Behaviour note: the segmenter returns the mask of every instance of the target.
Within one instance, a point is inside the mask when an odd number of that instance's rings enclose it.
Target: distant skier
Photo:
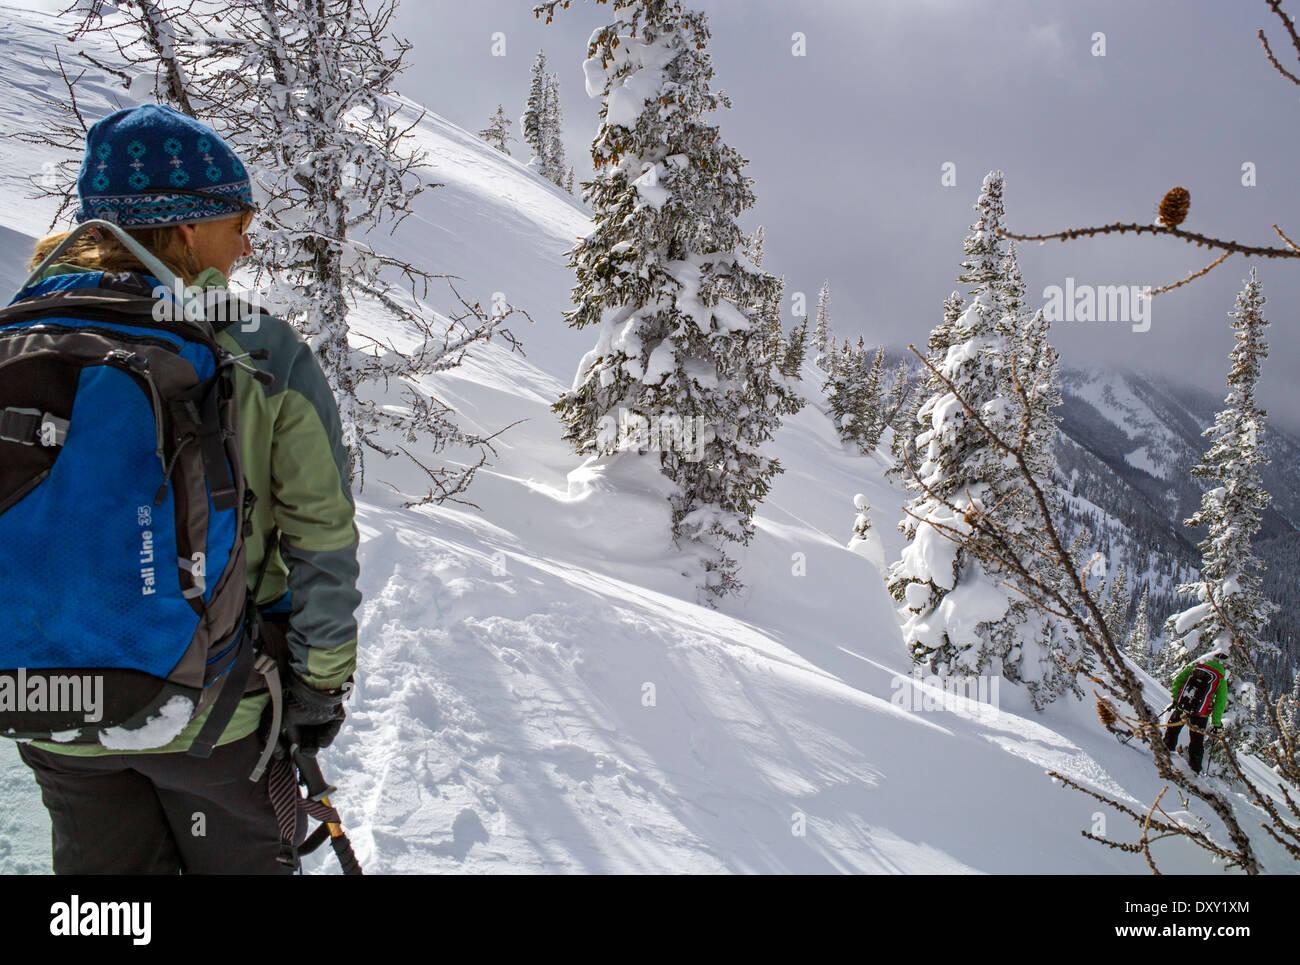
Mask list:
[[[1227,703],[1226,673],[1223,662],[1228,657],[1223,648],[1216,648],[1182,670],[1173,681],[1173,711],[1165,736],[1165,744],[1171,752],[1175,752],[1184,722],[1192,725],[1189,743],[1188,757],[1191,768],[1198,775],[1201,770],[1203,751],[1203,735],[1208,717],[1212,716],[1211,727],[1216,731],[1221,728],[1221,717]]]

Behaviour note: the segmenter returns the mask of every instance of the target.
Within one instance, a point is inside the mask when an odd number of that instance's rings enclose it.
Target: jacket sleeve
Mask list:
[[[278,551],[287,568],[292,609],[287,636],[292,667],[309,685],[324,690],[338,689],[352,674],[356,667],[357,627],[353,612],[359,604],[357,551],[358,543],[348,457],[343,445],[338,405],[315,356],[305,341],[297,338],[284,397],[278,411],[271,440],[271,483],[273,520],[280,530]]]
[[[1213,726],[1220,726],[1222,715],[1226,707],[1228,696],[1228,686],[1226,678],[1221,679],[1217,688],[1216,697],[1211,722]]]

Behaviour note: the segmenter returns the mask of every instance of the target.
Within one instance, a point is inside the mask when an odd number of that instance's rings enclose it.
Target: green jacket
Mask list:
[[[1225,668],[1219,661],[1211,659],[1192,663],[1183,669],[1174,679],[1171,692],[1175,703],[1189,675],[1198,663],[1202,663],[1216,670],[1222,676],[1215,691],[1211,725],[1216,726],[1221,726],[1221,716],[1227,705],[1228,692]]]
[[[287,634],[293,668],[309,684],[321,690],[337,689],[355,672],[358,629],[353,614],[360,601],[357,555],[358,539],[346,452],[342,442],[338,405],[313,352],[299,334],[283,320],[264,314],[247,323],[234,322],[217,334],[219,344],[236,355],[267,349],[267,360],[242,360],[272,375],[271,385],[263,385],[241,368],[236,372],[244,476],[256,495],[252,535],[245,539],[249,590],[255,583],[273,526],[281,533],[256,601],[262,607],[281,601],[287,590],[293,607]],[[255,731],[269,698],[265,693],[244,698],[217,744],[227,744]],[[206,718],[206,712],[190,723],[169,745],[139,753],[186,751]],[[82,756],[123,753],[98,746],[32,742],[44,750]],[[227,280],[217,269],[208,269],[195,280],[198,288],[226,287]],[[65,263],[49,267],[42,276],[85,270]]]

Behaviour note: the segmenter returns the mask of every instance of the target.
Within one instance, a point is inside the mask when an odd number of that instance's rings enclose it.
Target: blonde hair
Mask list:
[[[107,232],[102,232],[103,238],[97,242],[87,231],[59,256],[60,262],[91,270],[111,272],[122,271],[148,272],[147,268],[118,239]],[[192,250],[188,248],[181,233],[175,225],[126,229],[127,234],[139,242],[187,285],[191,285],[201,271]],[[70,232],[60,232],[40,239],[36,244],[28,266],[29,271],[34,270],[67,236]]]

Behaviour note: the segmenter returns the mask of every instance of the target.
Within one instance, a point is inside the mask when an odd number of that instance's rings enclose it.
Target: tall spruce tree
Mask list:
[[[859,388],[862,399],[859,408],[863,411],[862,421],[855,434],[861,450],[865,455],[873,452],[885,427],[884,418],[884,346],[877,348],[870,364],[866,366]],[[867,353],[863,350],[858,358],[860,367],[865,363]]]
[[[830,310],[829,281],[823,283],[818,299],[817,318],[813,334],[814,360],[817,367],[828,374],[836,363],[836,358],[830,320]]]
[[[1203,494],[1201,507],[1185,524],[1207,529],[1199,547],[1202,553],[1200,581],[1179,586],[1180,593],[1196,594],[1197,604],[1168,618],[1164,629],[1171,648],[1164,665],[1174,671],[1219,646],[1227,648],[1236,640],[1241,647],[1232,647],[1226,667],[1237,703],[1226,737],[1243,751],[1257,750],[1266,730],[1255,681],[1242,647],[1254,658],[1275,655],[1278,648],[1261,636],[1276,607],[1261,591],[1263,565],[1251,546],[1271,497],[1264,488],[1258,467],[1266,462],[1263,445],[1266,414],[1255,399],[1261,361],[1267,356],[1263,293],[1253,268],[1230,315],[1235,336],[1227,382],[1229,390],[1224,407],[1204,434],[1212,443],[1191,475],[1218,484]]]
[[[539,165],[541,159],[545,157],[547,148],[545,125],[546,121],[545,117],[548,81],[546,69],[547,63],[544,51],[539,50],[532,65],[530,87],[524,111],[520,119],[524,142],[531,150],[533,158]]]
[[[900,604],[905,637],[915,659],[933,672],[966,675],[991,672],[1026,684],[1036,706],[1041,707],[1074,683],[1061,628],[1003,583],[1010,575],[989,571],[973,551],[979,538],[966,516],[972,507],[986,513],[1017,537],[1033,531],[1033,521],[1014,511],[1018,483],[1008,462],[960,404],[956,392],[999,437],[1016,438],[1020,409],[1007,394],[1007,369],[1017,357],[1015,277],[1008,277],[1009,256],[998,233],[1003,215],[1001,173],[992,171],[984,180],[976,207],[977,217],[963,245],[966,256],[958,280],[969,287],[967,300],[955,293],[944,302],[944,318],[931,335],[929,356],[942,378],[931,374],[925,385],[930,393],[917,414],[923,431],[915,439],[918,477],[907,481],[915,494],[899,527],[910,542],[891,569],[889,591]],[[965,543],[953,543],[936,526],[965,534]]]
[[[1149,612],[1149,587],[1144,585],[1142,594],[1138,602],[1131,630],[1123,645],[1123,652],[1132,659],[1139,668],[1149,672],[1151,667]]]
[[[653,421],[703,419],[703,456],[671,448],[654,454],[654,467],[670,480],[671,536],[698,563],[702,602],[710,605],[742,587],[728,544],[747,544],[753,533],[752,515],[781,466],[762,451],[796,394],[768,350],[760,307],[770,299],[778,280],[746,260],[737,217],[754,203],[751,179],[742,173],[746,163],[703,116],[730,103],[713,89],[707,18],[674,0],[610,0],[618,19],[592,33],[585,68],[588,92],[602,99],[601,122],[591,148],[595,175],[588,195],[595,227],[571,252],[577,281],[567,322],[577,328],[599,324],[597,344],[581,361],[571,389],[554,404],[568,440],[580,454],[610,453],[620,448],[599,430],[625,410]],[[550,19],[561,0],[536,7]]]
[[[567,163],[562,134],[562,111],[559,99],[558,74],[552,73],[546,79],[544,87],[543,110],[541,124],[541,140],[544,149],[540,157],[540,171],[542,176],[563,189]]]
[[[1127,567],[1122,561],[1109,587],[1106,599],[1101,609],[1104,619],[1113,639],[1118,643],[1126,640],[1129,634],[1128,613],[1130,601],[1127,580]]]

